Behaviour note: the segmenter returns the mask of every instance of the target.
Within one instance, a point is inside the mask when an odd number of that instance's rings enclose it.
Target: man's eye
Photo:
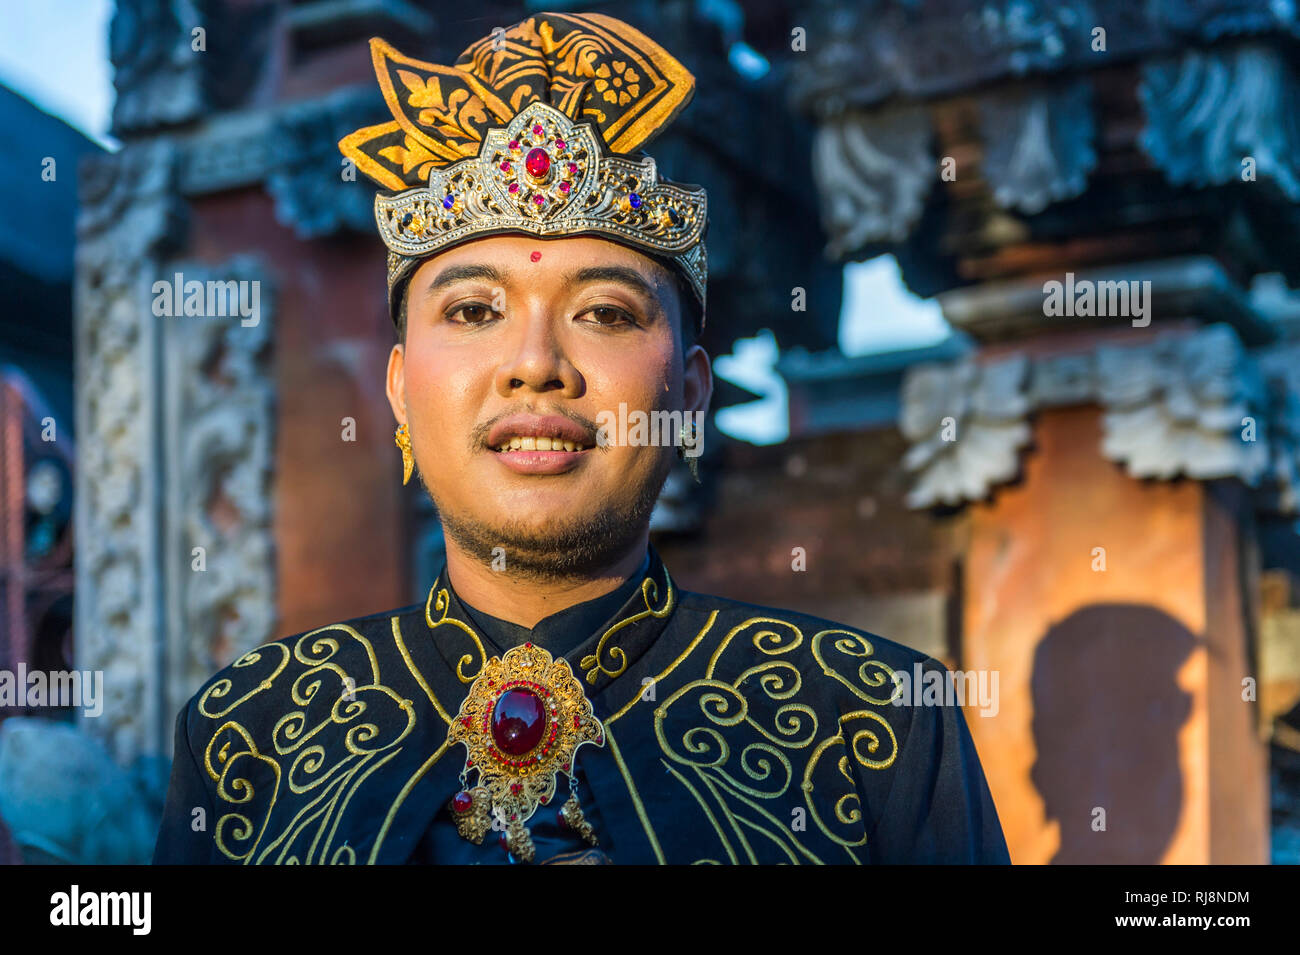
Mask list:
[[[590,320],[595,324],[609,326],[616,326],[622,324],[635,325],[636,321],[630,314],[623,309],[611,306],[597,306],[587,310],[583,315],[590,316]]]
[[[462,324],[473,325],[480,324],[486,321],[496,314],[490,306],[479,303],[468,303],[459,306],[447,313],[447,317]]]

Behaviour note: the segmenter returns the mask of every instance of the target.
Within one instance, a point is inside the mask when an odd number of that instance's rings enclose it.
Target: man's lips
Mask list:
[[[566,417],[555,415],[543,416],[520,413],[498,421],[490,430],[486,442],[496,459],[515,473],[536,475],[561,474],[579,466],[583,458],[595,445],[595,439],[586,428]]]
[[[522,448],[493,452],[493,457],[514,472],[522,474],[557,474],[566,472],[578,466],[592,450],[546,450],[526,449]]]
[[[577,453],[595,446],[594,436],[583,426],[563,416],[512,415],[498,422],[490,429],[486,441],[487,446],[498,453],[530,452],[541,453]]]

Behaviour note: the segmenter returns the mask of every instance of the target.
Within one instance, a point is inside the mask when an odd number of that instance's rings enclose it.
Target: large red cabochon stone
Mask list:
[[[505,753],[514,756],[521,756],[535,749],[541,741],[546,724],[545,708],[540,698],[530,690],[515,688],[503,693],[494,707],[492,719],[492,736],[498,748]]]

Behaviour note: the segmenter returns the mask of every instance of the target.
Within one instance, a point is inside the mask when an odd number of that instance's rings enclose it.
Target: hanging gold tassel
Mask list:
[[[598,840],[590,823],[586,820],[575,793],[571,793],[569,798],[560,810],[566,824],[591,846],[599,845]]]
[[[506,840],[509,851],[520,863],[531,863],[535,857],[535,847],[529,831],[520,820],[515,819],[510,822],[506,831]]]

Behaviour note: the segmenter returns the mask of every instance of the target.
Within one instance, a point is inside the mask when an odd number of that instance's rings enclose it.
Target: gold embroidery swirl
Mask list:
[[[874,647],[864,635],[841,629],[827,629],[815,634],[811,642],[813,656],[826,674],[838,681],[861,699],[869,703],[888,705],[902,689],[894,678],[894,671],[882,661],[870,658],[874,653]],[[833,642],[833,650],[847,656],[865,658],[857,669],[857,675],[862,684],[873,689],[889,685],[891,689],[882,697],[869,696],[826,662],[822,645],[825,638],[832,635],[841,637]]]
[[[260,753],[252,737],[245,728],[235,721],[227,721],[216,732],[204,750],[204,767],[217,781],[216,794],[218,799],[232,805],[251,804],[260,789],[252,776],[261,769],[263,778],[268,770],[272,781],[268,784],[272,794],[264,816],[254,835],[254,821],[242,812],[230,812],[219,817],[214,824],[214,841],[222,854],[235,861],[246,861],[262,838],[274,807],[280,784],[280,766],[275,760]],[[236,740],[226,737],[213,762],[213,746],[227,731],[235,736]],[[243,747],[232,754],[229,746],[236,741]],[[242,852],[232,843],[248,843]]]
[[[356,852],[352,847],[344,843],[335,852],[330,860],[330,864],[336,865],[341,864],[352,865],[356,865]]]
[[[426,601],[425,617],[428,628],[432,631],[444,626],[450,625],[459,628],[471,638],[478,652],[478,668],[473,674],[465,674],[464,669],[465,665],[473,662],[474,658],[469,654],[461,656],[456,665],[456,674],[463,684],[471,684],[481,671],[487,657],[483,644],[475,631],[461,620],[448,616],[450,608],[450,598],[446,588],[439,589],[436,581]],[[442,615],[437,621],[433,620],[430,608],[432,604]],[[435,590],[438,596],[434,605]]]
[[[848,756],[849,752],[860,766],[870,769],[885,769],[892,765],[898,754],[897,739],[888,723],[876,713],[864,710],[845,714],[839,719],[839,732],[818,746],[805,770],[802,786],[810,816],[821,831],[831,840],[845,847],[866,845],[866,838],[857,779],[850,770]],[[854,838],[834,832],[822,817],[813,798],[816,787],[813,777],[821,765],[823,756],[837,748],[845,751],[834,762],[834,769],[849,785],[849,790],[838,798],[833,805],[835,820],[857,834]],[[867,727],[853,732],[846,746],[845,725],[858,720],[868,721],[882,727],[890,742],[887,754],[879,758],[863,755],[860,746],[866,741],[866,753],[877,754],[882,738],[874,727]]]
[[[754,648],[767,655],[779,655],[795,650],[802,644],[803,636],[802,631],[792,623],[775,618],[757,617],[745,621],[730,630],[723,638],[712,656],[706,669],[706,676],[712,678],[719,660],[733,639],[748,628],[763,624],[767,624],[788,628],[789,633],[784,636],[773,629],[760,629],[752,636],[751,641]]]
[[[276,642],[257,647],[247,652],[234,662],[231,666],[241,669],[252,666],[261,661],[263,651],[275,650],[281,654],[281,659],[271,674],[257,683],[254,687],[223,710],[211,711],[207,708],[209,701],[223,699],[231,690],[233,685],[231,680],[224,678],[213,683],[199,699],[197,707],[199,713],[208,718],[221,719],[255,695],[270,688],[273,682],[286,667],[290,659],[290,650],[282,643]]]
[[[273,648],[281,654],[274,671],[220,712],[209,708],[209,702],[231,695],[233,679],[219,680],[200,697],[199,712],[209,717],[218,712],[224,717],[272,685],[292,661],[303,668],[287,688],[287,702],[300,707],[280,716],[264,739],[235,719],[225,719],[203,748],[203,768],[214,781],[216,801],[225,809],[214,822],[213,835],[219,852],[234,862],[308,864],[318,861],[355,862],[356,852],[347,846],[327,855],[343,812],[360,783],[398,753],[417,723],[414,703],[380,682],[379,664],[370,642],[352,626],[335,624],[306,633],[290,645],[281,641],[250,651],[233,664],[238,672],[258,665]],[[311,798],[291,803],[295,816],[272,838],[271,823],[283,786],[293,795]],[[351,675],[340,661],[340,652],[348,639],[363,648],[366,663]],[[254,814],[248,808],[264,803]]]
[[[857,698],[879,707],[890,703],[895,685],[891,668],[877,657],[868,637],[845,629],[823,629],[806,642],[800,626],[780,618],[761,616],[744,620],[724,634],[708,661],[704,678],[681,686],[654,711],[654,732],[667,759],[689,770],[685,775],[669,767],[670,773],[699,804],[731,861],[759,861],[757,850],[768,844],[789,862],[823,861],[797,838],[801,827],[779,815],[789,810],[795,816],[804,810],[789,802],[791,783],[798,779],[801,801],[817,830],[857,862],[851,848],[866,844],[861,781],[852,769],[883,770],[895,764],[898,741],[884,715],[866,708],[833,717],[823,712],[826,729],[820,727],[819,711],[802,700],[806,673],[816,673],[809,654],[824,675],[847,687]],[[744,662],[761,661],[737,673],[724,667],[729,648],[743,644],[753,649],[738,658]],[[793,760],[804,760],[796,771]]]
[[[612,636],[621,630],[649,617],[662,618],[671,613],[675,602],[675,588],[665,567],[665,594],[663,606],[658,609],[654,609],[653,602],[658,599],[658,584],[651,576],[642,581],[640,592],[646,609],[617,622],[602,635],[593,653],[580,660],[579,666],[586,670],[585,679],[590,684],[594,684],[602,672],[612,679],[621,675],[627,667],[627,657],[624,650],[617,646],[607,646]],[[612,666],[607,667],[600,659],[607,653]]]

